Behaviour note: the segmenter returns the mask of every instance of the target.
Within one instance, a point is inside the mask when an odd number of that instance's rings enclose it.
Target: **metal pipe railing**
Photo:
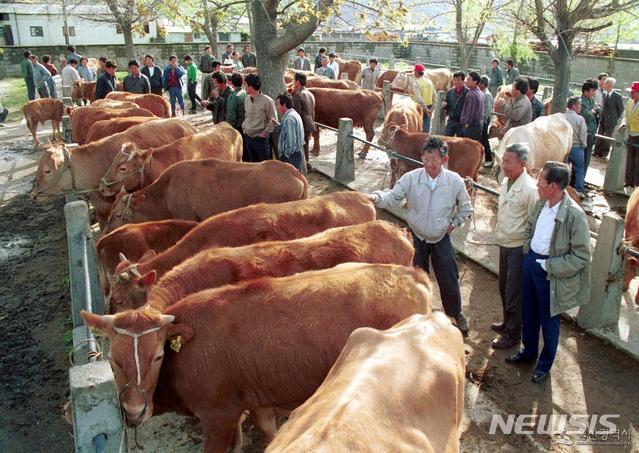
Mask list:
[[[83,267],[84,286],[85,294],[85,310],[93,314],[93,306],[91,290],[90,275],[88,260],[88,243],[93,239],[85,231],[80,235],[82,239],[83,255],[82,265]],[[87,355],[90,362],[95,362],[98,356],[98,351],[96,347],[96,340],[91,330],[88,326],[86,327],[87,333],[87,347],[88,351]]]

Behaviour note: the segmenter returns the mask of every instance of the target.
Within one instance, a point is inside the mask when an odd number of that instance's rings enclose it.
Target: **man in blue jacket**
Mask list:
[[[141,69],[141,73],[145,75],[149,80],[152,94],[162,95],[163,83],[163,73],[161,68],[157,65],[155,65],[155,60],[153,55],[147,54],[144,60],[145,66]]]
[[[100,99],[104,99],[107,95],[109,93],[116,90],[116,74],[117,64],[112,60],[108,60],[105,64],[105,72],[98,78],[96,82],[95,95],[96,100]]]
[[[183,117],[185,114],[185,105],[182,91],[183,83],[182,78],[186,73],[183,67],[178,64],[177,56],[171,55],[169,60],[169,64],[165,66],[163,73],[163,85],[165,89],[169,91],[170,102],[173,117],[176,117],[176,102],[179,103]]]

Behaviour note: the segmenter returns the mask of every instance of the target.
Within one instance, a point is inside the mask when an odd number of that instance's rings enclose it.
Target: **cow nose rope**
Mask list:
[[[127,174],[119,179],[109,181],[108,176],[115,166],[118,161],[118,158],[120,153],[127,157],[126,162],[130,162],[134,156],[134,151],[127,153],[123,148],[114,158],[111,164],[104,175],[100,179],[98,190],[103,192],[111,186],[126,180],[126,179],[137,174],[140,176],[141,187],[144,187],[144,163],[140,164],[137,169]]]

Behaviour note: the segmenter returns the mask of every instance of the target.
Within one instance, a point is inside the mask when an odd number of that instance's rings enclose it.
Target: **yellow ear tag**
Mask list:
[[[170,345],[171,349],[175,351],[177,353],[179,353],[180,350],[182,345],[181,342],[181,337],[179,334],[177,337],[172,340]]]

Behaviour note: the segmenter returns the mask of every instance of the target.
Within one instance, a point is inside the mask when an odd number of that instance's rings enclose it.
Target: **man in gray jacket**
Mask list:
[[[393,205],[397,206],[406,198],[408,206],[407,222],[412,232],[415,249],[415,255],[413,264],[429,272],[429,260],[432,261],[433,268],[440,291],[442,303],[446,315],[455,319],[457,326],[462,333],[467,333],[469,329],[468,323],[462,312],[458,270],[450,237],[453,230],[465,223],[473,211],[470,199],[461,176],[443,167],[448,162],[448,146],[438,137],[430,137],[423,146],[422,157],[423,167],[404,174],[391,190],[377,191],[367,196],[377,206],[383,208]]]
[[[512,99],[511,103],[504,106],[504,110],[506,118],[506,123],[499,131],[500,138],[511,128],[527,124],[532,121],[532,105],[526,94],[528,90],[528,83],[526,79],[520,78],[513,83],[511,91]]]
[[[622,116],[624,111],[624,107],[622,98],[620,94],[614,90],[616,79],[612,77],[608,77],[603,84],[602,107],[602,111],[599,126],[598,134],[611,137],[618,122]],[[593,154],[603,158],[607,157],[610,151],[611,142],[597,137]]]
[[[585,213],[565,191],[570,179],[569,167],[562,163],[550,161],[544,165],[538,179],[538,190],[540,198],[528,220],[523,247],[522,318],[522,333],[523,349],[507,357],[505,362],[512,363],[538,362],[532,377],[532,383],[540,383],[546,379],[553,364],[558,346],[560,330],[560,314],[570,309],[588,302],[590,295],[590,268],[591,257],[589,228]],[[544,346],[539,355],[539,336],[540,328],[543,334]]]

